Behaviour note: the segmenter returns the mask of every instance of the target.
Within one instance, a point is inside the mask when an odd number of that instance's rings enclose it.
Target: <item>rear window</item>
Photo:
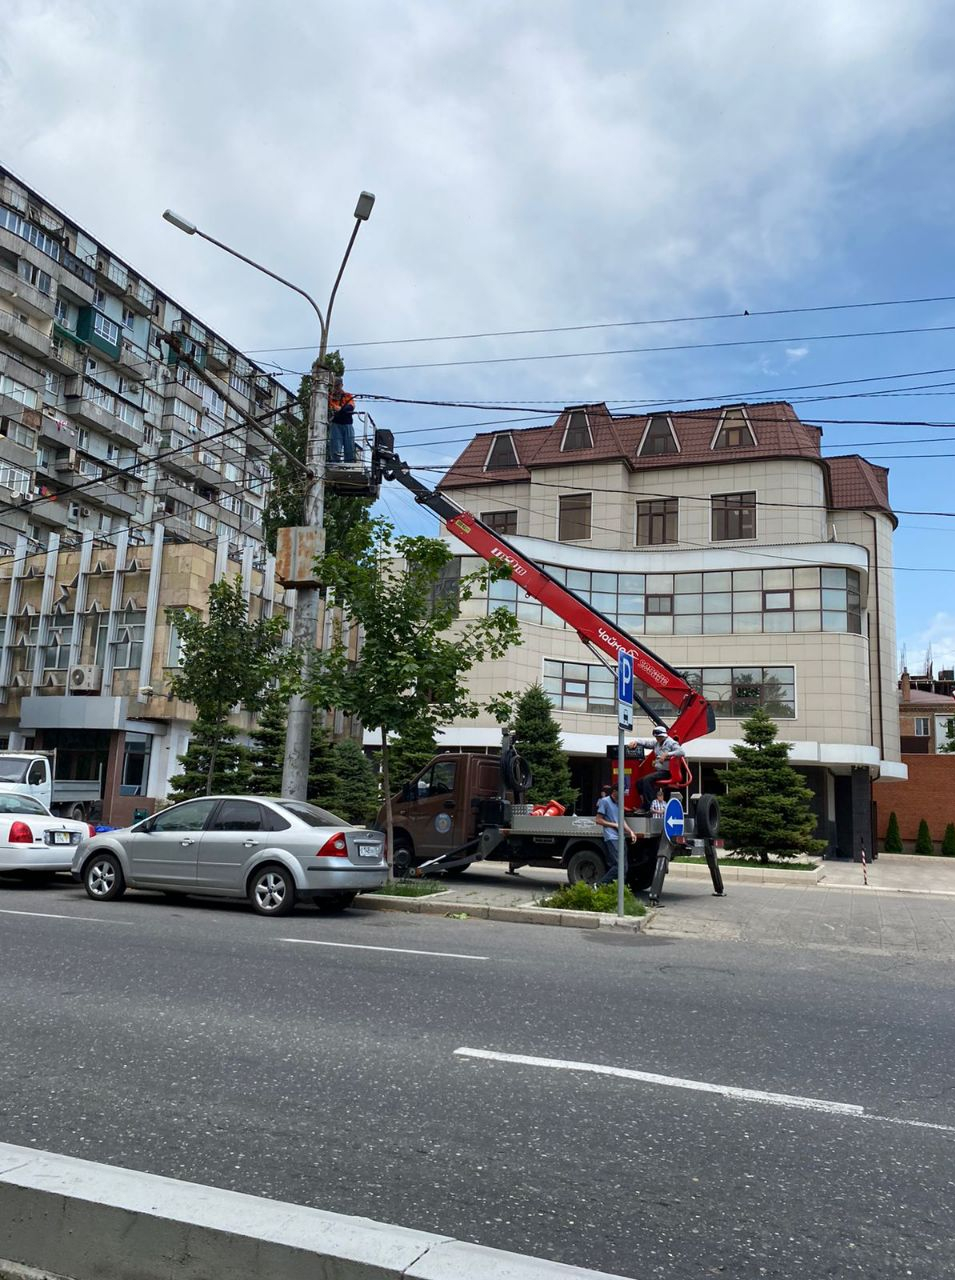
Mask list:
[[[341,828],[351,826],[352,824],[324,809],[306,802],[285,800],[276,802],[280,808],[313,827],[336,827]]]
[[[14,813],[35,814],[49,816],[49,811],[39,802],[29,796],[14,794],[0,794],[0,813]]]

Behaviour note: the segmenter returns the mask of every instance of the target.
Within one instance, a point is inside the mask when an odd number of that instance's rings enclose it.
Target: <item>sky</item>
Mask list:
[[[0,155],[7,166],[197,316],[294,385],[315,354],[317,321],[305,302],[199,239],[186,237],[160,219],[167,206],[325,301],[349,234],[357,192],[370,189],[378,200],[356,243],[335,307],[330,345],[341,347],[357,394],[484,404],[478,409],[363,401],[416,464],[443,467],[485,423],[548,421],[540,412],[590,400],[625,405],[791,398],[803,419],[824,426],[823,453],[855,452],[890,468],[890,495],[901,520],[895,543],[898,637],[914,672],[931,646],[936,668],[955,665],[955,294],[952,254],[955,26],[947,3],[873,0],[486,0],[469,5],[433,0],[296,0],[138,3],[133,0],[6,0],[0,11]],[[384,495],[382,510],[406,530],[432,531],[432,520],[396,488]]]

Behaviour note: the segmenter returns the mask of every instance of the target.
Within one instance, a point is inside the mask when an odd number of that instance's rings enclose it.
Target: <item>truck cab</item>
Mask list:
[[[461,846],[478,837],[478,803],[497,797],[500,784],[500,762],[498,756],[458,753],[437,755],[393,797],[394,851],[395,867],[398,872],[407,870],[413,863],[441,855]],[[379,814],[377,826],[384,828],[384,812]]]
[[[1,752],[0,757],[0,793],[15,793],[30,796],[44,805],[47,809],[51,809],[53,784],[51,765],[48,756],[30,752]]]

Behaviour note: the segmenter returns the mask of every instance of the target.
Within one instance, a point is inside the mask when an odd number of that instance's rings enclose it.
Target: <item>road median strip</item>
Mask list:
[[[308,1275],[330,1280],[452,1280],[466,1275],[494,1280],[613,1280],[604,1273],[477,1245],[426,1232],[49,1153],[0,1143],[0,1272],[23,1278],[31,1269],[71,1280],[100,1280],[107,1276],[146,1280],[169,1280],[169,1276],[227,1277],[231,1280],[299,1280]]]
[[[509,905],[500,905],[453,899],[453,891],[447,890],[448,896],[438,894],[423,898],[404,898],[388,895],[362,894],[356,901],[355,906],[375,910],[458,917],[465,915],[470,918],[514,923],[591,929],[610,928],[640,931],[650,919],[650,914],[643,917],[618,917],[614,914],[582,911],[571,911],[540,907],[534,901]]]

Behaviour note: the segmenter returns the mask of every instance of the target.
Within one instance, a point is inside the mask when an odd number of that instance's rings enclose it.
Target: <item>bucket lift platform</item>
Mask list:
[[[374,421],[367,412],[357,411],[354,420],[355,448],[355,462],[350,464],[333,462],[329,456],[326,463],[325,478],[325,490],[345,496],[377,499],[379,494],[382,476],[374,453],[376,430]]]

